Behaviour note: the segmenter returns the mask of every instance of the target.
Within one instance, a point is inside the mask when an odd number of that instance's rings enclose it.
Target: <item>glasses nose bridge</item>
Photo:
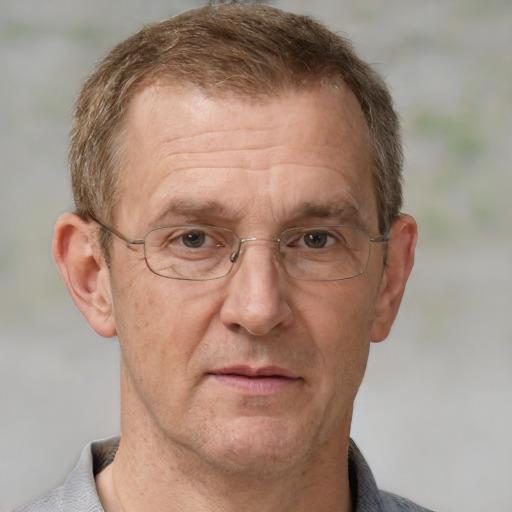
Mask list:
[[[275,251],[275,248],[279,249],[280,245],[281,240],[277,237],[278,238],[269,238],[251,237],[243,238],[239,239],[239,244],[238,249],[230,255],[230,260],[233,264],[238,260],[240,256],[243,252],[244,244],[252,242],[267,242],[273,245]],[[279,250],[276,253],[279,261]]]
[[[249,238],[244,238],[240,239],[240,246],[245,243],[248,242],[259,242],[257,241],[265,242],[269,242],[275,244],[279,244],[280,242],[280,238],[276,237],[277,238],[267,238],[251,237]]]

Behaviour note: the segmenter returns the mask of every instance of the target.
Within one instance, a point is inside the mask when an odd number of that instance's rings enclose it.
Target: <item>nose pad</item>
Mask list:
[[[250,238],[245,238],[240,240],[240,245],[238,250],[231,253],[229,259],[232,264],[236,263],[243,252],[243,244],[249,242],[268,242],[274,246],[273,251],[275,254],[276,259],[280,264],[282,260],[281,252],[279,248],[280,239]],[[276,250],[276,245],[277,247],[278,250]]]

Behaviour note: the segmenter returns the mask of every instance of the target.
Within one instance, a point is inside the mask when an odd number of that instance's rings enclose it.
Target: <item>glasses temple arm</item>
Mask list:
[[[90,218],[100,226],[106,230],[114,235],[121,240],[130,245],[143,245],[146,241],[139,239],[130,239],[126,237],[114,228],[108,226],[97,219],[93,215],[89,214]]]

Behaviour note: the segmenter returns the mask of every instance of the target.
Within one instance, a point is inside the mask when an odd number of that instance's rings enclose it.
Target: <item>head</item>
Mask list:
[[[119,180],[124,168],[123,134],[128,106],[136,94],[152,83],[160,83],[181,87],[195,87],[214,97],[227,97],[260,99],[276,97],[289,91],[309,90],[318,87],[348,87],[355,96],[363,113],[371,144],[372,177],[377,203],[380,233],[386,233],[399,214],[402,202],[401,178],[402,156],[398,119],[387,87],[375,71],[355,54],[350,42],[309,18],[262,5],[222,4],[189,11],[160,23],[149,25],[117,46],[100,64],[84,85],[78,98],[72,127],[69,157],[76,211],[84,220],[91,216],[112,224],[119,193]],[[107,257],[109,235],[103,231],[101,242]]]
[[[79,215],[65,214],[57,223],[53,251],[72,297],[93,328],[104,337],[118,335],[122,357],[123,437],[137,443],[152,441],[152,452],[164,456],[163,446],[172,447],[171,465],[180,454],[222,470],[257,472],[303,470],[309,465],[323,465],[347,445],[353,401],[364,373],[370,342],[384,340],[392,326],[412,264],[417,229],[411,217],[399,216],[401,155],[396,117],[387,89],[369,67],[356,57],[348,43],[309,19],[262,6],[223,5],[206,7],[146,28],[117,47],[99,66],[80,93],[73,127],[71,157],[74,191]],[[141,246],[112,238],[109,245],[98,239],[98,227],[92,216],[134,240],[163,225],[194,225],[193,233],[202,232],[206,248],[224,247],[226,238],[196,227],[214,226],[237,233],[246,242],[229,275],[216,280],[194,281],[167,279],[148,271]],[[354,279],[325,281],[293,278],[287,272],[275,239],[292,228],[334,225],[362,227],[374,238],[390,229],[389,244],[372,244],[365,271]],[[333,261],[331,246],[345,246],[345,240],[330,233],[324,250],[303,257],[318,262]],[[199,254],[184,248],[183,236],[162,245],[179,245],[188,264]],[[305,239],[291,240],[289,246],[303,250]]]

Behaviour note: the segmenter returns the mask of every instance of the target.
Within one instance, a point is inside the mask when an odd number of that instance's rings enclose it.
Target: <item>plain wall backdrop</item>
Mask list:
[[[406,159],[405,174],[406,210],[416,216],[421,231],[416,263],[399,317],[387,342],[373,346],[367,373],[356,402],[352,434],[372,467],[380,487],[405,495],[436,511],[505,512],[512,511],[512,435],[512,206],[511,138],[512,100],[512,3],[508,0],[320,0],[316,2],[275,0],[275,6],[315,16],[351,38],[362,57],[376,65],[390,85],[403,120]],[[118,350],[116,340],[103,340],[90,329],[72,303],[52,261],[50,250],[53,225],[59,213],[72,208],[66,160],[67,136],[74,94],[95,63],[114,45],[147,22],[160,20],[183,10],[202,5],[202,1],[126,0],[0,0],[0,509],[7,510],[62,482],[87,441],[115,434],[119,428]]]

